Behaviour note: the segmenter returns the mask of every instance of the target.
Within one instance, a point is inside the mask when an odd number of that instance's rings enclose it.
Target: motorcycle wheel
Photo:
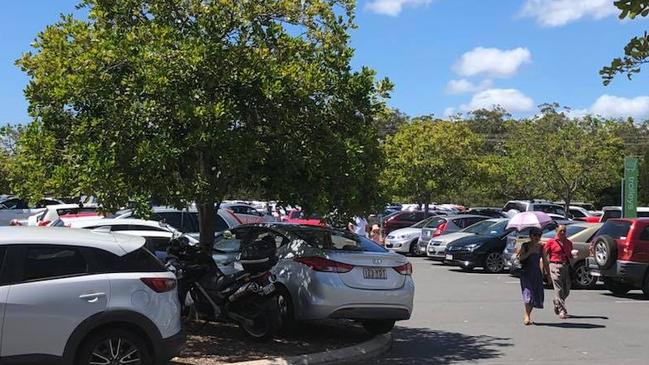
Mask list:
[[[276,296],[275,297],[266,298],[265,302],[261,305],[262,307],[253,318],[250,318],[253,323],[251,325],[246,323],[239,323],[240,327],[246,335],[255,341],[262,342],[268,341],[277,333],[281,326],[281,317]]]

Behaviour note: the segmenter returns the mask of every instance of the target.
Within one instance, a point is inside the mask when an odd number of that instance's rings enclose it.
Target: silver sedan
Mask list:
[[[370,332],[376,334],[390,332],[396,321],[409,319],[413,310],[414,283],[411,275],[413,267],[404,256],[388,251],[368,239],[346,232],[325,228],[276,223],[257,225],[242,225],[231,230],[216,241],[215,250],[224,245],[232,246],[233,241],[241,245],[271,236],[277,242],[279,261],[272,271],[277,277],[278,299],[285,323],[289,324],[295,321],[331,319],[347,319],[358,320]]]

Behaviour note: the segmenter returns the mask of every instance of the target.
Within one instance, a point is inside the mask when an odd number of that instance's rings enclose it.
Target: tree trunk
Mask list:
[[[215,214],[217,214],[217,210],[215,207],[215,203],[214,198],[207,198],[200,202],[196,202],[198,213],[198,218],[200,235],[199,239],[200,245],[205,252],[211,252],[214,240],[215,229],[214,224],[215,219]]]
[[[428,215],[429,211],[429,204],[427,203],[425,203],[425,205],[424,209],[425,215]]]
[[[569,207],[570,207],[571,200],[572,196],[568,195],[564,197],[564,207],[566,218],[572,218]]]

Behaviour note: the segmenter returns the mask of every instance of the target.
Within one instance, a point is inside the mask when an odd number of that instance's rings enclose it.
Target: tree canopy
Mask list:
[[[232,191],[253,190],[265,197],[300,203],[319,211],[341,210],[355,212],[366,210],[376,202],[377,178],[381,163],[374,119],[392,85],[386,80],[375,82],[375,73],[366,67],[354,72],[349,64],[354,51],[349,46],[349,31],[353,28],[354,0],[316,0],[307,2],[242,0],[85,0],[79,5],[88,9],[88,19],[65,16],[39,34],[33,48],[17,62],[31,79],[26,89],[30,113],[35,122],[23,142],[26,150],[42,142],[55,155],[55,166],[31,154],[22,154],[21,166],[37,176],[38,170],[47,171],[43,181],[24,188],[23,194],[35,197],[51,186],[95,196],[106,209],[116,209],[130,201],[151,199],[180,207],[195,201],[199,210],[202,242],[208,244],[213,236],[212,218],[214,206]]]
[[[634,74],[641,72],[641,66],[649,62],[649,35],[645,30],[644,34],[634,37],[630,40],[624,48],[624,56],[620,57],[614,58],[609,66],[603,67],[600,71],[604,85],[608,85],[619,74],[625,74],[630,80]],[[639,16],[646,17],[649,15],[649,0],[618,0],[613,3],[619,8],[621,12],[619,16],[620,19],[634,19]]]

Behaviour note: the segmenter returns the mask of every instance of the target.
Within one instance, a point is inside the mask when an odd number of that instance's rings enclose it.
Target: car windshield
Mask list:
[[[563,216],[565,216],[565,211],[563,207],[547,204],[536,204],[538,205],[534,205],[534,211],[539,211],[551,214],[557,214]]]
[[[569,225],[567,226],[566,227],[566,237],[570,237],[586,229],[588,227],[573,225]],[[554,238],[556,235],[556,229],[547,232],[543,234],[542,238]]]
[[[496,224],[496,220],[485,220],[474,224],[462,230],[464,232],[483,235],[484,234],[488,234],[491,230],[490,228]]]
[[[303,228],[294,230],[293,233],[306,242],[311,245],[325,250],[346,251],[381,252],[387,251],[370,240],[345,231],[339,231],[323,229],[315,229]]]

